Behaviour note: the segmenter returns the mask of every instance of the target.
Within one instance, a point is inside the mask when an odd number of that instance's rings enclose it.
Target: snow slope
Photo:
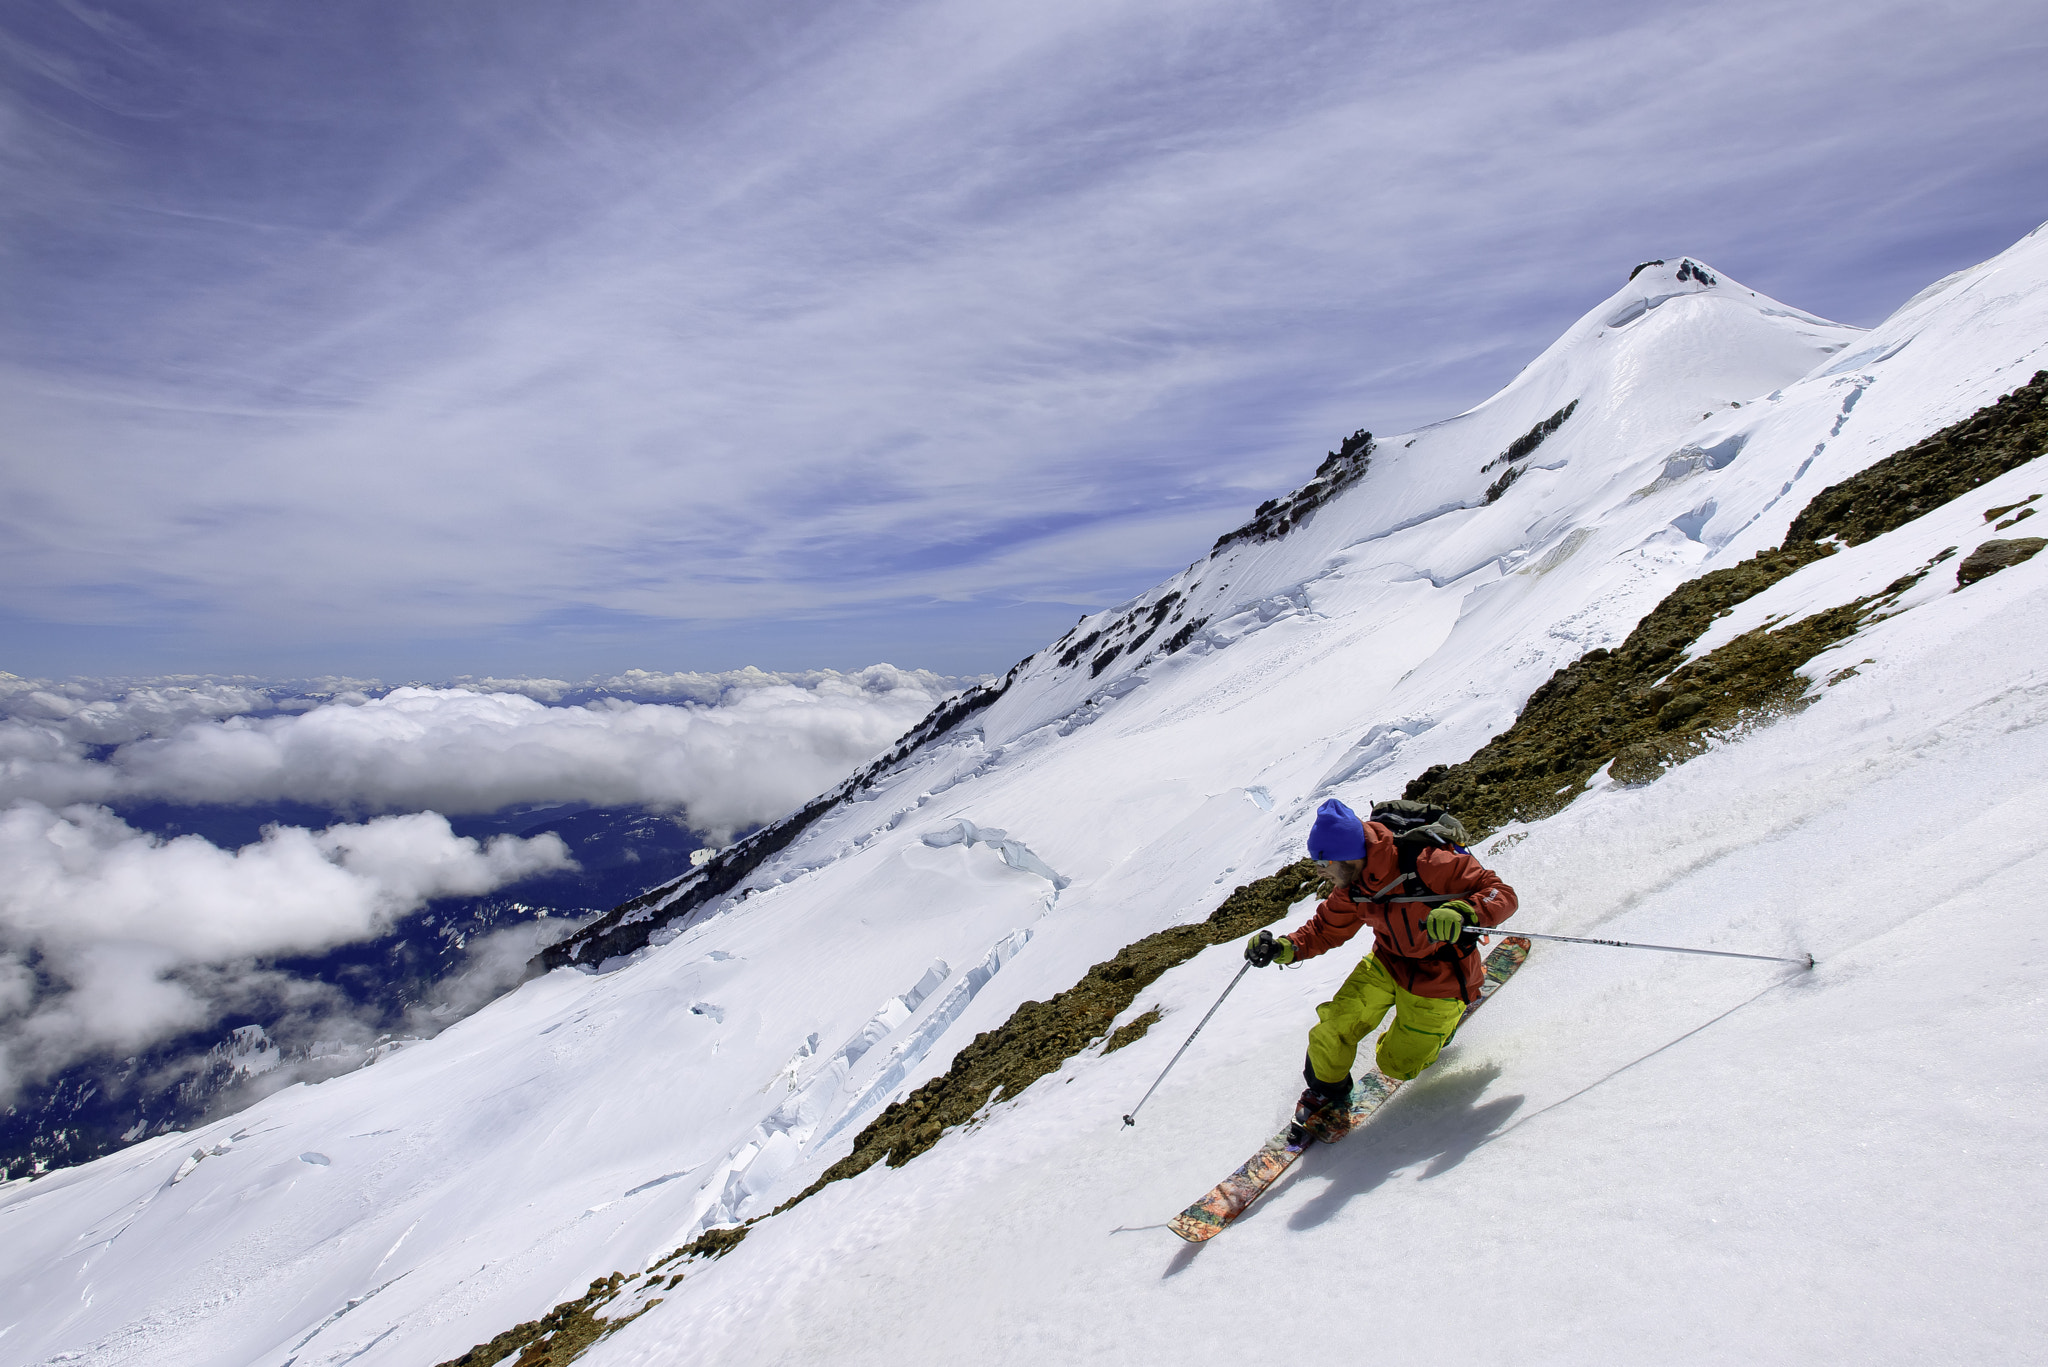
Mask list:
[[[1230,888],[1296,857],[1312,809],[1332,792],[1359,806],[1481,746],[1557,666],[1620,639],[1677,582],[1770,545],[1820,488],[1992,401],[2048,364],[2048,231],[1940,285],[1868,334],[1813,318],[1684,261],[1646,267],[1484,405],[1423,431],[1380,438],[1366,472],[1281,538],[1241,540],[1025,662],[1000,700],[834,808],[728,896],[625,960],[541,977],[430,1042],[189,1135],[165,1137],[0,1194],[0,1358],[19,1363],[434,1364],[710,1226],[770,1210],[842,1155],[877,1106],[942,1070],[958,1047],[1146,933],[1206,915]],[[2036,1289],[2047,1068],[2038,890],[2048,873],[2048,556],[1956,592],[1945,568],[1808,672],[1860,667],[1806,711],[1634,788],[1602,784],[1554,819],[1497,834],[1480,852],[1520,890],[1528,928],[1819,957],[1815,971],[1542,944],[1500,1000],[1357,1141],[1314,1153],[1239,1226],[1197,1250],[1160,1227],[1269,1134],[1291,1104],[1311,1010],[1365,946],[1248,978],[1128,1131],[1119,1121],[1237,968],[1235,947],[1210,949],[1140,995],[1165,1022],[1111,1057],[1091,1050],[899,1170],[878,1166],[766,1221],[585,1358],[593,1364],[1242,1360],[1325,1350],[1342,1333],[1378,1357],[1495,1361],[2014,1360],[2048,1327]],[[2048,490],[2038,460],[1909,525],[1794,574],[1717,624],[1714,638],[1853,598],[1992,532],[1981,510]],[[1576,399],[1578,405],[1490,504],[1507,445]]]

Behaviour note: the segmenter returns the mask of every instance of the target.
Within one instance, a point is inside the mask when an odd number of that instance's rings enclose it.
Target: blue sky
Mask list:
[[[686,669],[855,667],[881,659],[953,673],[999,669],[1189,561],[1358,426],[1391,434],[1483,399],[1645,258],[1687,253],[1806,310],[1868,325],[1935,278],[1995,253],[2048,216],[2048,17],[2020,3],[1802,5],[1078,3],[541,3],[531,0],[275,5],[57,1],[0,16],[0,669],[32,675],[224,672],[400,678]]]

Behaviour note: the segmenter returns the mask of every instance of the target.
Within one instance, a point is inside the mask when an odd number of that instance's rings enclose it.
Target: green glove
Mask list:
[[[1454,901],[1439,905],[1428,913],[1425,923],[1425,931],[1430,939],[1438,941],[1450,941],[1460,936],[1475,916],[1473,908],[1465,901]]]

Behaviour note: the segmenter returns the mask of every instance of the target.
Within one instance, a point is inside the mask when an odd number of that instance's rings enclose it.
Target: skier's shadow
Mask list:
[[[1402,1089],[1388,1106],[1357,1133],[1334,1147],[1316,1146],[1309,1151],[1283,1186],[1310,1176],[1327,1176],[1330,1185],[1289,1217],[1290,1229],[1313,1229],[1338,1214],[1351,1199],[1374,1191],[1396,1173],[1426,1162],[1418,1180],[1434,1178],[1456,1167],[1473,1151],[1502,1129],[1527,1099],[1520,1095],[1497,1097],[1482,1103],[1478,1100],[1502,1071],[1492,1066],[1419,1080]]]

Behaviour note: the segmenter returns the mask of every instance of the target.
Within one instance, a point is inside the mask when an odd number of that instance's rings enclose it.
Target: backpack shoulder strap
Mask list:
[[[1418,872],[1418,860],[1424,844],[1418,840],[1396,839],[1396,847],[1400,870],[1404,877],[1404,891],[1413,894],[1426,895],[1429,891],[1423,884]]]
[[[1399,871],[1399,875],[1377,894],[1375,900],[1381,901],[1431,899],[1435,896],[1419,876],[1418,867],[1419,856],[1426,849],[1435,848],[1435,842],[1427,835],[1405,833],[1396,837],[1394,841]]]
[[[1396,836],[1395,842],[1399,871],[1395,877],[1377,889],[1366,888],[1367,900],[1382,904],[1394,901],[1420,901],[1435,904],[1458,900],[1465,894],[1434,893],[1420,877],[1418,867],[1420,853],[1430,849],[1442,849],[1456,853],[1468,853],[1462,846],[1444,841],[1433,831]]]

